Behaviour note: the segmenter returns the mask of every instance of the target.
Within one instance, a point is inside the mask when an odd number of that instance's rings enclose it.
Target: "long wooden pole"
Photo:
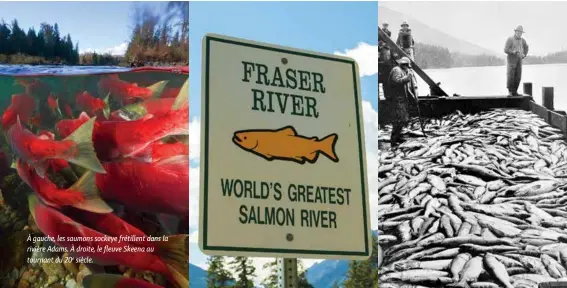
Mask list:
[[[382,29],[378,26],[379,32],[379,39],[387,43],[389,48],[395,51],[399,55],[400,55],[410,58],[411,65],[413,70],[428,84],[433,95],[431,96],[447,96],[449,95],[423,71],[401,48],[397,46],[397,44],[388,37],[386,33],[384,33]]]

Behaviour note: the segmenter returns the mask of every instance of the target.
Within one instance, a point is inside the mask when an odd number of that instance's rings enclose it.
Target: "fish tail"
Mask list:
[[[83,278],[82,285],[86,288],[104,288],[115,287],[119,281],[119,280],[123,277],[116,274],[90,274]]]
[[[70,135],[63,140],[70,140],[74,142],[76,149],[71,149],[75,153],[69,157],[65,160],[95,172],[105,174],[106,172],[104,168],[98,159],[95,152],[92,137],[95,121],[96,117],[93,117],[81,126]]]
[[[188,251],[189,243],[189,235],[183,234],[178,235],[173,235],[169,236],[167,241],[158,242],[159,254],[165,262],[169,270],[172,283],[179,288],[188,287],[189,281],[188,269],[189,249]]]
[[[98,213],[102,214],[106,213],[110,213],[114,210],[100,197],[100,194],[95,182],[95,175],[92,171],[88,171],[82,175],[69,189],[75,191],[80,192],[85,197],[85,201],[73,205],[73,207],[83,210],[89,211],[94,213]]]
[[[330,159],[335,162],[338,162],[339,160],[336,154],[335,147],[335,145],[338,139],[338,135],[336,134],[332,134],[328,136],[319,141],[321,144],[319,151]]]
[[[159,98],[164,89],[168,83],[169,82],[168,80],[164,80],[156,83],[152,85],[147,87],[151,92],[152,94],[151,98],[154,99],[155,99]]]
[[[188,78],[184,83],[179,92],[172,106],[172,110],[177,110],[183,108],[188,107],[189,103],[189,94],[188,90],[189,86],[189,83]]]
[[[106,119],[109,119],[110,115],[110,107],[109,102],[110,94],[109,92],[105,98],[104,97],[103,103],[104,101],[103,114]]]

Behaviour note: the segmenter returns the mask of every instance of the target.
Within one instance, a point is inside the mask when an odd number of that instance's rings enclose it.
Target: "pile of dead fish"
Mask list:
[[[404,134],[405,142],[398,147],[380,152],[379,183],[379,241],[382,255],[379,271],[380,287],[429,287],[516,288],[538,287],[538,283],[567,281],[567,145],[560,130],[552,127],[530,112],[517,110],[494,110],[478,114],[466,115],[456,113],[440,119],[424,120],[426,137],[419,137],[421,128],[417,121],[412,122]],[[381,140],[387,140],[387,131],[381,131]]]

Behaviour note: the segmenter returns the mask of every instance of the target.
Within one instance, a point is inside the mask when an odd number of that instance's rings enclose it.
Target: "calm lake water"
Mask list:
[[[443,69],[433,69],[425,70],[428,75],[436,82],[441,82],[441,87],[450,95],[456,93],[463,96],[496,96],[507,95],[506,80],[506,66],[496,66],[492,67],[474,67]],[[554,102],[556,110],[567,110],[567,68],[567,64],[549,64],[545,65],[523,65],[522,82],[518,90],[519,94],[523,92],[523,82],[531,82],[533,86],[533,93],[534,99],[537,103],[541,103],[542,93],[542,87],[554,87],[555,97]],[[429,95],[429,87],[422,79],[418,77],[420,95]]]

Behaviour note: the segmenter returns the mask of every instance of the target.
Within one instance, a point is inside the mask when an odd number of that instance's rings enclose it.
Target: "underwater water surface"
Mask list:
[[[188,205],[189,199],[188,158],[188,68],[136,69],[113,67],[76,67],[54,66],[0,65],[0,276],[0,287],[127,287],[188,287]]]

